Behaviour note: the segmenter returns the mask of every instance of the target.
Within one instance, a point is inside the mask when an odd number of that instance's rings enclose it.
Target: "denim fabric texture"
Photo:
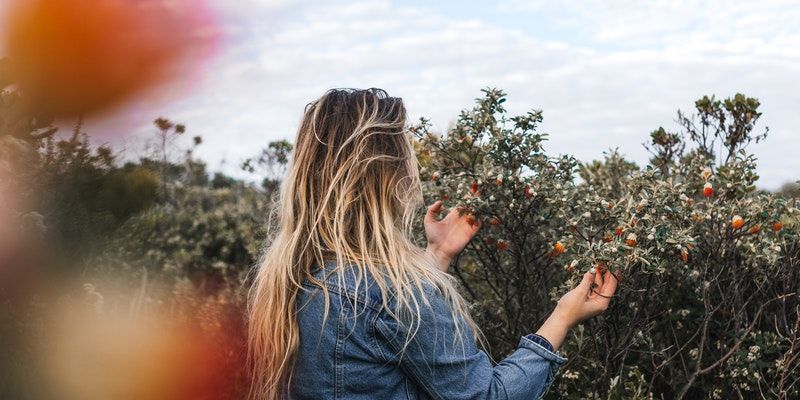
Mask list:
[[[370,276],[363,277],[356,291],[357,273],[353,268],[338,269],[345,282],[340,283],[337,275],[331,273],[334,264],[326,264],[325,268],[316,268],[315,277],[324,281],[329,293],[327,318],[324,318],[325,303],[324,292],[317,286],[305,281],[296,305],[300,331],[300,342],[290,382],[288,397],[294,399],[435,399],[440,400],[473,399],[540,399],[553,382],[557,372],[566,359],[556,354],[536,339],[522,337],[515,351],[494,366],[487,354],[481,350],[463,320],[454,321],[450,307],[432,286],[424,291],[429,305],[421,304],[421,322],[409,343],[406,339],[412,332],[383,307],[380,291]]]

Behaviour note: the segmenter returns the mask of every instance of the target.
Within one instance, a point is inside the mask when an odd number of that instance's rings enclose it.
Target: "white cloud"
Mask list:
[[[386,1],[304,2],[249,0],[219,3],[228,37],[221,55],[204,69],[204,78],[191,95],[153,111],[142,126],[159,113],[188,124],[191,133],[203,135],[205,142],[198,154],[215,165],[227,158],[230,168],[271,140],[292,136],[305,104],[330,87],[385,87],[391,94],[403,97],[412,115],[431,117],[438,128],[446,127],[462,108],[469,107],[483,86],[498,86],[509,92],[509,107],[514,113],[541,107],[545,113],[544,130],[552,134],[548,147],[554,152],[571,153],[584,160],[601,157],[604,150],[616,146],[640,163],[648,158],[641,144],[651,130],[659,126],[673,127],[676,108],[690,109],[694,99],[704,94],[730,95],[740,91],[760,98],[773,135],[765,143],[753,148],[761,158],[762,185],[773,188],[786,181],[800,178],[800,160],[793,153],[800,145],[798,133],[800,97],[796,90],[796,77],[800,75],[800,36],[794,28],[800,8],[788,4],[764,5],[759,2],[659,2],[607,1],[528,2],[506,5],[500,12],[539,13],[577,36],[554,41],[535,29],[508,29],[476,11],[471,19],[457,19],[432,9],[395,5]]]

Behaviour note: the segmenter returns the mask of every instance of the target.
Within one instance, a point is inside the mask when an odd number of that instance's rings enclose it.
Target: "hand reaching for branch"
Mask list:
[[[446,271],[448,266],[451,261],[458,253],[462,251],[467,244],[477,232],[480,227],[480,223],[470,214],[461,215],[459,208],[452,208],[446,216],[441,220],[437,221],[436,216],[442,209],[442,201],[440,200],[429,206],[425,216],[424,223],[425,231],[428,243],[427,250],[435,256],[442,271]]]
[[[600,314],[605,311],[608,307],[617,287],[617,277],[608,270],[587,271],[578,286],[567,293],[558,301],[556,308],[537,333],[547,339],[556,350],[563,341],[568,331],[580,322]]]

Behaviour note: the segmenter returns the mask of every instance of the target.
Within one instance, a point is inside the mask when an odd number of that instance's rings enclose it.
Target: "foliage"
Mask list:
[[[696,102],[693,116],[678,112],[678,130],[655,129],[646,146],[651,155],[648,165],[638,166],[613,149],[601,160],[583,163],[567,155],[551,155],[544,150],[547,135],[540,132],[541,110],[509,117],[504,92],[488,88],[473,108],[463,111],[445,134],[432,133],[425,119],[411,128],[420,163],[427,204],[442,198],[448,206],[462,206],[482,220],[483,228],[452,266],[496,359],[515,347],[520,336],[534,331],[551,310],[555,300],[589,268],[612,270],[621,285],[607,313],[577,327],[560,350],[569,358],[548,397],[577,399],[710,398],[797,398],[800,394],[800,315],[797,283],[800,279],[800,220],[797,185],[788,184],[777,194],[757,190],[756,159],[745,149],[766,138],[766,130],[758,132],[759,101],[740,94],[721,100],[706,96]],[[87,297],[104,299],[118,311],[150,299],[149,307],[166,309],[170,317],[198,319],[202,325],[240,328],[241,285],[257,257],[263,238],[270,198],[278,188],[293,148],[287,140],[272,142],[259,154],[243,162],[242,169],[263,179],[260,187],[217,172],[210,176],[205,163],[192,155],[203,139],[195,136],[189,149],[175,151],[175,139],[185,135],[188,128],[162,117],[154,121],[158,142],[155,150],[134,161],[121,162],[109,146],[92,146],[80,123],[67,135],[57,135],[50,118],[26,107],[22,93],[0,90],[0,179],[15,178],[27,215],[57,243],[89,260],[90,270],[81,279],[104,275],[143,284],[134,294],[93,286]],[[0,85],[9,85],[0,61]],[[237,365],[237,357],[231,355],[226,368]]]
[[[743,149],[752,141],[761,141],[766,134],[754,135],[754,125],[759,116],[757,100],[740,95],[721,101],[706,97],[697,102],[698,117],[678,116],[684,132],[670,134],[661,127],[650,135],[651,162],[641,170],[614,151],[602,161],[582,165],[568,156],[551,157],[542,149],[546,135],[536,131],[543,115],[538,110],[510,118],[504,110],[505,93],[488,88],[473,109],[462,112],[456,124],[443,136],[430,133],[424,120],[412,129],[417,138],[427,199],[463,206],[483,221],[483,228],[452,268],[476,307],[475,312],[496,358],[511,350],[520,336],[536,329],[550,310],[551,304],[589,268],[610,269],[622,283],[608,313],[581,325],[561,349],[570,358],[549,397],[554,398],[748,398],[760,395],[790,399],[799,395],[800,307],[797,294],[800,256],[797,199],[756,191],[755,158]],[[720,144],[726,153],[716,161],[715,143]]]

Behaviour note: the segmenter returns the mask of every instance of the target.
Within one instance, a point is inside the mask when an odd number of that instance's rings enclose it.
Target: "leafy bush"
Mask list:
[[[581,164],[569,156],[550,157],[542,147],[547,135],[536,132],[543,115],[538,111],[511,117],[505,113],[503,91],[486,90],[473,109],[463,111],[455,125],[444,136],[431,133],[425,120],[411,129],[417,137],[427,199],[461,205],[483,220],[483,228],[452,268],[475,307],[475,313],[495,356],[501,357],[515,345],[520,335],[534,331],[551,310],[553,302],[589,268],[610,269],[622,283],[607,313],[578,327],[562,349],[569,359],[549,396],[553,398],[749,398],[762,394],[767,397],[792,398],[800,395],[800,330],[798,218],[797,200],[756,190],[755,158],[744,150],[750,142],[763,140],[767,133],[755,134],[759,102],[740,94],[722,101],[706,97],[696,102],[696,117],[678,116],[683,131],[673,134],[661,128],[651,133],[651,162],[642,169],[611,151],[603,161]]]

